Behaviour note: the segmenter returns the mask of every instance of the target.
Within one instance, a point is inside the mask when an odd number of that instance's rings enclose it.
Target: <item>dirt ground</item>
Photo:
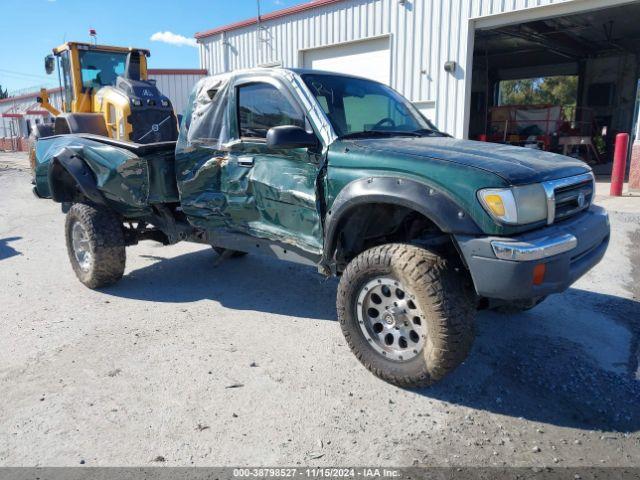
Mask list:
[[[612,241],[604,261],[562,295],[555,295],[528,313],[506,316],[481,311],[477,318],[477,338],[469,359],[453,374],[432,389],[403,390],[379,381],[361,366],[345,344],[335,317],[336,280],[325,281],[310,268],[249,255],[214,265],[217,256],[209,248],[184,243],[165,248],[149,241],[128,249],[126,277],[117,285],[97,292],[83,287],[75,278],[67,258],[59,205],[33,198],[24,156],[0,155],[0,465],[20,466],[259,465],[379,465],[640,466],[640,199],[600,199],[611,211]]]

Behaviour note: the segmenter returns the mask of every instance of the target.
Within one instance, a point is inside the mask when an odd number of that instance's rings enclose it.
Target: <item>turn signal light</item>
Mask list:
[[[501,217],[505,215],[505,209],[504,204],[502,199],[499,195],[495,194],[490,194],[483,197],[488,207],[496,216]]]
[[[534,267],[533,274],[533,284],[535,285],[539,285],[543,283],[545,274],[546,272],[546,265],[542,263],[543,264],[538,264]]]

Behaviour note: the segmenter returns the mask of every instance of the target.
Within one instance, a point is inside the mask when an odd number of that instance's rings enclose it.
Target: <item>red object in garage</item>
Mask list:
[[[621,196],[622,192],[625,174],[629,140],[629,133],[620,133],[616,135],[614,158],[611,180],[610,195],[613,196]]]

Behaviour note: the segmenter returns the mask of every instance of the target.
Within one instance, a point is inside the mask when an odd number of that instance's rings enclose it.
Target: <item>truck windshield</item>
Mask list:
[[[364,79],[340,75],[322,74],[303,74],[302,79],[313,94],[330,121],[337,135],[342,138],[387,135],[414,135],[439,134],[435,126],[430,122],[406,99],[390,88],[380,83]]]
[[[79,52],[83,92],[92,88],[96,90],[104,86],[115,85],[117,77],[124,73],[127,54],[124,53],[88,50]]]

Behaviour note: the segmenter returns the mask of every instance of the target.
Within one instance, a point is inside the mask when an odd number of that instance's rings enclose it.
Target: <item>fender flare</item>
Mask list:
[[[353,209],[366,204],[377,203],[383,203],[403,206],[419,212],[431,221],[443,232],[449,234],[460,234],[475,235],[482,234],[481,230],[468,213],[463,209],[447,194],[436,188],[414,180],[395,177],[368,177],[355,180],[346,185],[338,194],[325,218],[325,237],[323,253],[321,264],[328,266],[332,261],[332,257],[337,245],[338,237],[342,221]]]
[[[98,188],[95,176],[82,158],[68,148],[64,148],[56,155],[52,159],[48,171],[48,178],[49,188],[53,200],[60,203],[73,201],[73,193],[69,191],[71,186],[65,183],[63,176],[67,174],[73,179],[80,190],[88,199],[97,204],[104,205],[106,204],[104,197]]]

